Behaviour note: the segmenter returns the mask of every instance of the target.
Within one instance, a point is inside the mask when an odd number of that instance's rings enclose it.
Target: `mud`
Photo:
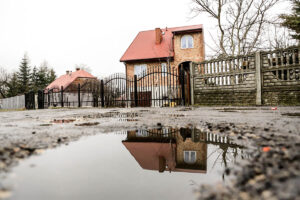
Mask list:
[[[202,131],[206,131],[216,134],[230,136],[235,143],[242,146],[246,146],[250,157],[238,163],[234,169],[225,169],[226,173],[233,175],[232,185],[227,187],[218,184],[210,185],[202,185],[199,189],[198,195],[200,199],[297,199],[300,195],[299,187],[294,187],[300,183],[300,153],[300,138],[299,134],[300,126],[300,119],[296,113],[300,113],[300,107],[279,107],[274,111],[270,107],[232,108],[178,107],[176,108],[155,108],[143,109],[139,108],[125,109],[66,109],[0,112],[0,172],[7,172],[21,160],[30,156],[41,152],[45,149],[67,144],[84,136],[94,135],[99,133],[153,127],[161,126],[180,127],[193,126]],[[69,119],[71,123],[49,123],[55,120],[60,121]],[[91,126],[75,126],[83,123],[98,124]],[[0,191],[7,191],[0,184]]]

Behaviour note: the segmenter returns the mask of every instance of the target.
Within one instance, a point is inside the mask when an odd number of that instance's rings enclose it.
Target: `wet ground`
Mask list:
[[[295,199],[299,197],[299,183],[300,145],[299,132],[300,128],[299,107],[281,107],[276,110],[267,107],[235,108],[204,108],[178,107],[172,108],[97,109],[63,109],[5,112],[0,112],[0,198],[21,199],[69,199],[81,199],[85,196],[89,199],[99,199],[99,195],[109,199],[178,199]],[[83,136],[85,137],[77,142],[72,142]],[[31,155],[37,155],[25,159]]]

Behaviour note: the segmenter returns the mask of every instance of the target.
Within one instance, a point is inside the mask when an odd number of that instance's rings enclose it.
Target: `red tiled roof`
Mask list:
[[[164,29],[161,30],[164,32],[162,41],[160,44],[156,44],[155,41],[155,30],[142,31],[138,33],[138,34],[126,51],[120,60],[121,62],[135,60],[141,60],[157,58],[162,58],[173,57],[174,53],[172,45],[172,41],[173,33],[187,31],[200,30],[202,29],[202,25],[194,25],[190,26],[176,27]]]
[[[128,150],[136,160],[143,169],[152,170],[159,170],[159,156],[164,157],[169,168],[173,171],[176,165],[174,151],[175,153],[176,144],[173,144],[172,147],[169,143],[165,143],[143,142],[122,142],[123,144]]]
[[[139,164],[143,169],[150,170],[154,170],[158,171],[159,169],[159,157],[161,157],[165,158],[168,169],[174,172],[200,173],[206,173],[206,170],[194,169],[189,169],[177,168],[176,165],[176,160],[174,152],[176,152],[176,144],[163,143],[151,142],[132,142],[122,141],[123,144]]]
[[[71,72],[68,74],[63,75],[58,78],[51,83],[45,88],[48,89],[61,88],[62,85],[65,90],[73,81],[74,81],[78,78],[97,78],[95,77],[89,73],[83,70],[78,70],[74,72]]]

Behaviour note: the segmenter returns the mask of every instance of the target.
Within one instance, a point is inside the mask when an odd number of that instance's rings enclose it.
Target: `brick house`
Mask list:
[[[76,67],[76,71],[72,72],[73,71],[66,71],[66,73],[58,78],[48,85],[45,89],[45,93],[50,92],[49,98],[46,94],[45,99],[46,103],[49,99],[54,104],[53,106],[59,105],[61,98],[61,89],[63,89],[63,96],[64,104],[70,106],[78,106],[78,88],[80,85],[80,94],[81,92],[80,101],[83,102],[90,102],[85,104],[88,106],[92,106],[93,98],[93,92],[99,89],[99,82],[97,78],[89,73]]]
[[[207,169],[207,144],[200,141],[201,134],[195,134],[195,132],[189,131],[182,129],[178,130],[174,129],[167,129],[163,128],[162,130],[148,130],[128,131],[126,140],[122,141],[123,144],[143,169],[149,170],[153,170],[161,172],[168,171],[177,172],[200,173],[206,173]],[[203,133],[201,137],[205,137]]]
[[[205,55],[204,42],[203,29],[202,25],[191,25],[193,26],[188,26],[168,28],[161,29],[157,28],[153,30],[143,31],[139,32],[120,60],[125,66],[126,75],[131,77],[134,75],[138,75],[144,72],[150,71],[154,68],[157,67],[161,68],[161,71],[172,70],[179,70],[179,67],[182,67],[185,73],[186,79],[185,88],[186,92],[187,102],[190,102],[190,82],[189,84],[190,69],[189,64],[192,62],[200,62],[204,60]]]

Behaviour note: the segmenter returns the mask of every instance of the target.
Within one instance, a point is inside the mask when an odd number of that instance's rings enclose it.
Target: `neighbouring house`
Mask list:
[[[45,97],[45,102],[50,104],[50,106],[57,106],[61,104],[61,99],[62,99],[61,95],[63,94],[63,102],[65,106],[78,106],[78,96],[80,97],[80,101],[82,106],[92,106],[93,100],[95,93],[97,96],[99,89],[99,82],[97,78],[89,73],[76,67],[76,71],[72,72],[73,71],[66,71],[66,73],[55,80],[45,88],[45,93],[47,94]],[[80,96],[78,94],[80,91]]]
[[[207,144],[203,142],[205,139],[206,135],[197,133],[193,131],[184,129],[173,129],[163,128],[160,130],[148,130],[128,131],[126,140],[122,142],[123,144],[143,169],[149,170],[153,170],[161,172],[167,171],[178,172],[201,173],[206,173],[207,167]]]
[[[126,75],[130,77],[137,76],[146,72],[159,68],[158,70],[163,72],[166,71],[178,71],[181,67],[184,71],[186,83],[184,83],[185,91],[185,99],[188,105],[191,101],[190,86],[190,62],[199,62],[204,61],[205,53],[204,45],[203,26],[201,25],[193,25],[191,26],[187,26],[168,28],[161,29],[157,28],[153,30],[144,31],[140,31],[119,61],[125,63]],[[153,95],[150,90],[144,95],[152,95],[152,99],[158,98]],[[158,87],[163,85],[162,81],[158,81]]]

